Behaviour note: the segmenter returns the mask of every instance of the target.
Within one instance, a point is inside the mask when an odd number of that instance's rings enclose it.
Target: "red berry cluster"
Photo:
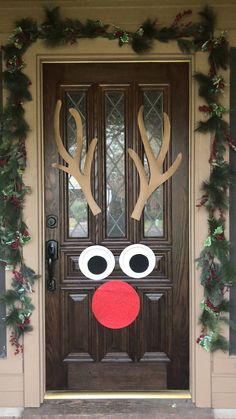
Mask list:
[[[0,163],[1,166],[4,167],[8,164],[9,158],[10,157],[3,157],[5,158],[1,158]]]
[[[192,14],[192,10],[188,9],[189,10],[185,10],[181,13],[178,13],[175,18],[171,26],[174,27],[178,26],[178,25],[183,18]]]
[[[10,341],[11,345],[15,347],[15,351],[14,354],[17,355],[18,355],[18,354],[23,352],[23,344],[22,346],[19,342],[19,337],[13,332],[10,336]]]
[[[20,208],[21,204],[21,200],[15,195],[12,195],[11,200],[11,201],[16,208]]]
[[[14,268],[12,272],[13,272],[14,278],[17,283],[22,284],[23,284],[24,280],[24,278],[21,273]]]
[[[202,208],[200,207],[204,206],[208,199],[208,194],[204,194],[204,196],[203,194],[200,200],[200,203],[195,206],[198,208]]]
[[[17,236],[14,241],[13,243],[12,241],[11,248],[14,249],[18,249],[20,242],[19,243],[19,239]]]
[[[17,325],[19,328],[20,329],[23,331],[24,330],[26,326],[30,324],[30,317],[26,316],[25,315],[23,322],[21,323],[17,323]]]
[[[207,306],[208,307],[214,312],[217,313],[219,312],[219,308],[217,306],[213,305],[213,304],[208,298],[205,302],[205,303]]]
[[[30,40],[30,34],[29,32],[25,32],[23,31],[19,33],[15,36],[15,45],[21,48],[25,45],[24,44],[28,43]]]
[[[25,67],[25,63],[20,55],[14,55],[14,56],[6,61],[6,66],[9,72],[12,73],[13,73],[20,70]]]
[[[118,30],[114,32],[114,36],[117,38],[121,38],[124,34],[124,32],[120,30]]]
[[[236,150],[236,146],[233,142],[233,140],[230,134],[226,131],[224,133],[228,144],[235,152]]]
[[[67,31],[69,33],[69,37],[71,45],[75,43],[76,41],[76,40],[81,32],[82,31],[78,28],[68,28]]]
[[[218,89],[224,90],[223,89],[225,88],[225,84],[224,81],[220,81],[218,85]]]
[[[221,241],[225,240],[224,231],[223,233],[215,235],[214,238],[217,240]]]
[[[208,270],[209,275],[207,279],[208,283],[212,281],[213,280],[219,280],[218,276],[217,275],[214,267],[209,267]]]
[[[201,329],[201,333],[197,339],[196,338],[196,343],[198,343],[198,344],[203,340],[206,335],[204,329]]]
[[[104,34],[105,32],[105,28],[101,26],[99,26],[95,29],[95,34],[96,32],[99,36],[99,34]]]
[[[199,106],[199,111],[205,113],[212,113],[212,109],[211,107],[206,105],[201,105],[203,106]]]
[[[208,51],[212,51],[214,47],[214,43],[212,39],[210,39],[207,43],[207,49]]]

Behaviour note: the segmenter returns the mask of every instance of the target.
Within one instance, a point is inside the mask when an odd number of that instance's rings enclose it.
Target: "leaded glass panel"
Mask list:
[[[147,90],[143,92],[144,120],[147,133],[153,152],[157,156],[159,152],[162,141],[163,127],[163,92],[159,90]],[[163,227],[163,185],[161,185],[153,193],[147,202],[144,208],[144,237],[162,237],[164,232]],[[148,163],[146,157],[144,159],[144,166],[147,174],[149,172]]]
[[[4,304],[2,303],[0,303],[0,358],[4,358],[6,355],[6,329],[2,321],[4,318],[6,314],[6,309]],[[4,292],[5,290],[5,266],[0,264],[0,293]]]
[[[6,328],[4,324],[3,324],[1,320],[5,317],[6,312],[6,308],[4,304],[0,302],[0,358],[2,358],[6,356]],[[5,290],[5,266],[0,264],[0,293],[4,292]],[[2,111],[2,67],[0,64],[0,81],[1,79],[0,88],[0,111]],[[0,59],[2,58],[2,54],[0,51]]]
[[[236,138],[236,98],[235,94],[236,88],[236,48],[231,48],[230,53],[230,110],[231,108],[230,118],[231,126],[230,124],[232,138]],[[231,249],[231,261],[235,269],[236,267],[236,219],[235,215],[236,211],[236,183],[231,181],[230,190],[230,202],[229,213],[230,217],[229,221],[230,229],[230,240],[232,244]],[[230,287],[230,320],[236,324],[236,284]],[[234,328],[230,328],[230,355],[236,356],[236,331]],[[236,156],[234,151],[231,147],[230,154],[230,167],[233,173],[236,169]]]
[[[125,228],[125,156],[124,152],[125,148],[125,133],[124,100],[124,93],[117,91],[107,91],[105,94],[105,131],[106,153],[106,231],[107,237],[124,237],[126,232]]]
[[[88,237],[88,206],[82,190],[80,186],[73,176],[68,175],[67,179],[68,199],[69,237]],[[66,106],[67,112],[66,119],[67,141],[67,149],[72,156],[74,155],[76,148],[76,134],[77,136],[75,120],[69,112],[69,108],[75,108],[79,113],[81,117],[83,128],[83,144],[81,158],[81,164],[80,168],[83,172],[84,163],[85,159],[87,139],[86,126],[87,113],[86,110],[86,91],[77,91],[75,92],[66,92]]]

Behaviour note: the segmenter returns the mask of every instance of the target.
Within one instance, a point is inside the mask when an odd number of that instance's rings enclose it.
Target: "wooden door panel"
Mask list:
[[[91,314],[91,300],[94,289],[77,289],[76,291],[70,290],[65,290],[62,293],[62,341],[64,344],[63,352],[64,356],[63,362],[70,361],[85,362],[96,361],[96,352],[92,345],[94,341],[90,338],[93,332],[90,320]]]
[[[172,317],[171,313],[172,301],[172,292],[171,288],[164,288],[150,287],[150,289],[138,287],[139,296],[140,294],[141,308],[140,323],[137,328],[139,332],[139,339],[140,345],[137,345],[138,352],[137,355],[137,359],[142,362],[147,361],[158,361],[162,360],[166,362],[169,361],[171,344],[171,336],[170,332],[172,325]]]
[[[62,290],[61,313],[62,335],[63,349],[64,357],[63,361],[92,362],[110,362],[151,361],[169,360],[170,342],[171,337],[168,331],[171,327],[172,321],[171,311],[172,303],[171,288],[146,288],[141,287],[136,284],[136,289],[140,297],[141,306],[139,319],[134,322],[131,326],[121,329],[115,330],[107,329],[97,323],[93,317],[91,305],[92,301],[92,296],[96,287],[91,286],[90,289],[77,287],[76,291],[72,289],[68,290],[66,289]],[[94,346],[94,335],[98,343],[98,352]],[[134,340],[136,340],[136,344],[132,345]]]
[[[78,265],[79,255],[78,248],[77,251],[70,250],[70,252],[64,251],[61,256],[61,271],[65,273],[61,278],[61,282],[65,283],[81,281],[88,281],[81,272]],[[148,280],[156,282],[156,280],[163,282],[172,282],[172,266],[171,262],[172,258],[172,250],[168,249],[158,248],[157,251],[154,247],[154,252],[158,252],[158,258],[160,258],[157,262],[155,267],[148,277]],[[118,248],[114,249],[111,249],[115,257],[115,269],[109,277],[111,279],[117,279],[126,278],[129,282],[136,281],[123,273],[119,265],[119,255],[121,254],[122,248]],[[84,248],[83,246],[81,252]]]
[[[62,294],[62,340],[64,343],[63,354],[64,352],[64,362],[99,362],[122,362],[133,361],[135,358],[135,354],[131,352],[132,347],[131,342],[133,342],[135,335],[135,324],[131,327],[115,330],[107,330],[96,321],[92,314],[91,302],[93,293],[97,287],[91,285],[90,289],[77,287],[75,292],[73,289],[69,290],[65,290]],[[98,343],[97,347],[94,346],[95,336]]]
[[[166,364],[165,362],[143,363],[124,362],[123,364],[119,363],[104,362],[102,363],[85,363],[80,365],[72,363],[68,363],[68,387],[70,390],[89,391],[98,391],[102,388],[103,391],[136,391],[141,388],[146,391],[163,390],[167,389],[167,375]]]
[[[131,362],[135,360],[135,355],[133,352],[132,342],[133,342],[135,335],[135,326],[133,323],[132,327],[122,329],[112,330],[105,330],[103,326],[98,325],[98,330],[100,351],[98,360],[102,362],[119,362],[117,363]]]
[[[55,265],[56,292],[46,292],[47,381],[47,389],[94,390],[137,390],[180,389],[188,388],[188,138],[188,63],[100,63],[96,64],[44,64],[44,85],[45,180],[46,221],[51,214],[56,215],[58,222],[56,229],[46,226],[46,240],[58,240],[58,260]],[[170,149],[163,165],[163,171],[167,170],[179,152],[183,153],[183,160],[175,176],[159,188],[157,194],[147,202],[140,223],[130,218],[139,192],[139,178],[135,167],[127,152],[128,146],[136,151],[147,167],[137,124],[138,109],[143,103],[145,107],[145,122],[151,144],[157,155],[162,136],[162,111],[168,112],[171,123],[171,136]],[[57,99],[63,100],[60,127],[64,144],[73,156],[76,134],[75,125],[68,112],[69,107],[75,107],[81,114],[84,130],[85,151],[93,137],[99,137],[92,169],[91,191],[102,212],[95,218],[87,208],[78,185],[64,173],[56,171],[51,164],[60,160],[55,143],[52,123],[55,104]],[[92,300],[95,290],[101,285],[111,280],[119,280],[127,282],[135,289],[140,298],[141,307],[137,319],[128,327],[112,330],[101,325],[92,314]],[[82,251],[95,243],[109,248],[115,257],[115,268],[109,277],[100,281],[94,281],[87,278],[80,272],[78,261]],[[119,265],[119,256],[126,247],[134,243],[141,243],[151,248],[157,258],[156,266],[147,278],[135,279],[124,274]],[[114,205],[117,201],[124,212],[123,222],[112,236],[108,218],[119,216],[119,212]],[[107,177],[113,167],[115,175],[124,173],[124,186],[118,190],[115,202],[112,188],[119,183],[115,178],[113,187]],[[123,149],[123,163],[119,166],[119,154],[115,151],[121,141]],[[111,133],[114,128],[121,129],[121,134]],[[111,202],[113,212],[106,212]],[[118,108],[119,97],[122,101],[122,106]],[[106,159],[111,161],[111,165],[107,166]],[[122,234],[118,233],[121,226]]]

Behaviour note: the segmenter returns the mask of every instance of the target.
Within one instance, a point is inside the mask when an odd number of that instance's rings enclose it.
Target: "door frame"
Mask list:
[[[46,342],[47,349],[46,372],[47,391],[73,388],[89,390],[93,391],[127,389],[166,389],[189,389],[189,335],[189,320],[188,307],[189,303],[188,244],[189,233],[188,228],[188,197],[189,99],[189,62],[169,63],[156,62],[86,64],[82,62],[78,64],[43,64],[43,73],[45,148],[45,193],[46,215],[55,213],[59,217],[61,228],[52,230],[46,228],[46,241],[53,239],[59,241],[59,262],[55,265],[56,276],[63,276],[61,285],[56,293],[46,292]],[[171,183],[163,190],[163,216],[166,223],[163,237],[147,237],[143,230],[143,224],[130,222],[127,215],[131,214],[136,202],[131,193],[132,185],[126,188],[126,226],[124,237],[115,238],[106,233],[106,226],[98,227],[104,216],[96,217],[89,215],[89,227],[88,236],[79,240],[68,234],[69,223],[67,206],[71,204],[66,192],[68,186],[65,178],[51,168],[51,161],[57,161],[58,153],[54,143],[52,125],[54,101],[60,97],[67,109],[80,99],[80,89],[87,90],[87,119],[98,128],[97,136],[102,140],[104,132],[107,93],[118,89],[123,98],[126,124],[137,124],[137,111],[142,100],[147,104],[145,98],[151,88],[156,99],[162,91],[163,110],[172,115],[172,154],[174,159],[178,152],[182,152],[183,160]],[[109,248],[116,257],[132,242],[134,237],[154,251],[163,253],[163,266],[158,267],[143,281],[132,279],[132,275],[128,282],[137,290],[141,304],[140,314],[135,325],[114,335],[115,347],[120,346],[120,350],[137,360],[129,366],[121,360],[121,355],[115,354],[114,377],[110,378],[110,367],[100,363],[100,357],[109,356],[112,336],[106,328],[97,342],[92,337],[99,333],[100,325],[84,313],[84,303],[91,313],[91,298],[99,283],[86,279],[75,267],[69,266],[74,256],[93,242]],[[95,186],[94,197],[106,178],[106,147],[98,140],[97,152],[98,160],[98,190]],[[86,364],[76,354],[76,343],[84,334],[79,351],[87,353],[98,362]],[[126,147],[137,148],[136,132],[126,126]],[[71,329],[73,306],[77,316],[81,313],[82,317],[79,321],[81,332]],[[109,277],[127,281],[121,268],[116,266]],[[126,170],[136,184],[136,174],[130,161],[125,158]],[[149,301],[149,292],[162,295],[161,302]],[[165,318],[160,319],[158,315],[155,323],[152,317],[158,306]],[[105,198],[98,193],[97,200],[106,215],[105,202],[100,202]],[[83,302],[75,302],[75,294],[82,294],[88,295]],[[65,112],[63,112],[63,131],[69,135]],[[91,381],[91,375],[104,374],[106,383],[102,384],[101,377]],[[91,80],[93,88],[75,87],[76,83],[87,86]],[[148,362],[148,354],[156,358],[156,364]],[[133,383],[125,384],[128,374],[133,377]],[[145,356],[145,366],[136,359]],[[59,205],[60,200],[64,198],[67,205]],[[147,378],[155,367],[155,376]],[[158,356],[151,353],[158,350],[162,351]],[[149,337],[149,333],[153,334],[153,346]],[[91,122],[95,112],[97,122]],[[71,284],[73,277],[80,282]],[[162,326],[159,338],[158,327]],[[128,339],[129,349],[124,342]],[[137,387],[136,380],[142,380]],[[87,325],[90,332],[86,335]],[[89,137],[96,134],[90,132]],[[161,347],[157,342],[161,339]]]
[[[208,159],[210,148],[210,141],[206,140],[207,135],[195,132],[196,122],[201,118],[198,109],[201,102],[193,81],[193,74],[198,71],[204,72],[207,67],[207,58],[205,54],[200,52],[195,54],[185,55],[180,53],[177,46],[173,43],[155,46],[152,53],[144,55],[137,61],[137,55],[131,51],[128,54],[126,49],[114,50],[107,40],[100,39],[92,42],[89,40],[69,48],[61,47],[56,50],[48,49],[42,45],[33,45],[30,51],[26,53],[27,68],[26,72],[31,76],[33,101],[26,105],[26,118],[32,127],[27,144],[28,160],[29,164],[25,174],[25,183],[31,185],[33,192],[27,199],[25,210],[25,218],[30,227],[33,240],[24,250],[26,264],[29,260],[33,268],[42,275],[36,286],[33,301],[36,309],[32,319],[34,331],[24,338],[24,406],[38,406],[44,401],[45,391],[45,305],[44,299],[45,291],[45,274],[44,227],[45,223],[44,212],[43,117],[42,84],[42,67],[43,63],[98,62],[172,62],[185,61],[189,62],[189,90],[190,94],[189,103],[189,243],[189,320],[190,328],[189,332],[190,342],[190,393],[193,401],[199,406],[211,406],[211,355],[198,346],[195,342],[199,331],[198,318],[200,311],[199,304],[203,295],[203,290],[199,282],[199,273],[196,269],[195,261],[200,252],[202,244],[207,234],[207,218],[203,211],[196,210],[196,203],[200,196],[200,187],[202,180],[209,175]],[[33,366],[30,359],[37,359]],[[197,368],[200,364],[201,368]]]

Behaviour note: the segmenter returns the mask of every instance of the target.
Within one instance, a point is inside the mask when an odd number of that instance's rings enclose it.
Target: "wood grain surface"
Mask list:
[[[46,215],[55,214],[58,218],[58,228],[52,229],[46,228],[46,240],[55,239],[59,244],[59,258],[55,266],[56,289],[54,293],[46,292],[47,389],[87,389],[102,390],[111,387],[115,390],[121,388],[136,390],[149,389],[187,389],[189,384],[189,357],[188,350],[189,317],[188,300],[189,287],[188,264],[188,178],[189,102],[189,73],[188,62],[174,63],[141,63],[45,64],[43,75],[45,171],[45,185]],[[140,157],[144,155],[137,125],[137,115],[145,89],[158,89],[163,92],[164,110],[170,116],[171,130],[171,146],[164,163],[164,171],[168,168],[179,152],[184,157],[178,171],[164,186],[164,228],[162,237],[144,237],[143,220],[138,222],[130,218],[139,190],[139,182],[136,170],[126,151],[125,166],[125,191],[126,199],[125,236],[117,238],[107,237],[106,230],[105,152],[104,135],[104,92],[115,90],[125,92],[125,147],[134,149]],[[98,141],[92,172],[92,194],[103,212],[95,217],[89,212],[89,226],[88,237],[69,237],[67,177],[50,166],[54,162],[62,163],[58,156],[53,133],[53,114],[57,99],[62,100],[61,135],[67,142],[66,117],[66,93],[87,90],[87,140],[97,137]],[[108,279],[101,281],[93,281],[84,277],[78,267],[78,258],[82,250],[93,244],[101,244],[110,249],[117,259],[124,247],[134,243],[141,243],[150,247],[161,259],[151,274],[143,279],[132,279],[123,274],[118,263]],[[141,309],[137,320],[128,327],[118,330],[110,330],[99,324],[92,314],[91,303],[93,294],[97,287],[111,278],[128,281],[136,290],[140,297]]]

